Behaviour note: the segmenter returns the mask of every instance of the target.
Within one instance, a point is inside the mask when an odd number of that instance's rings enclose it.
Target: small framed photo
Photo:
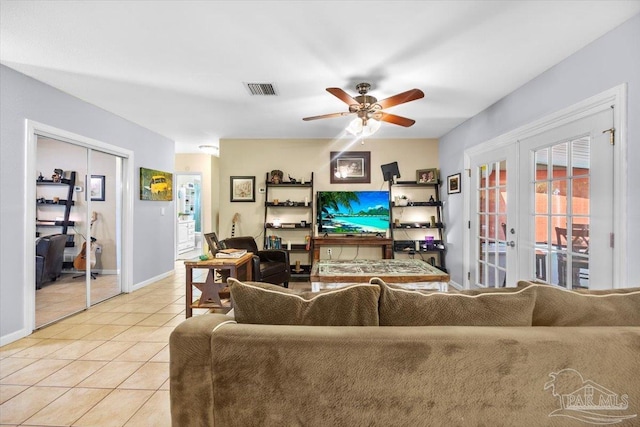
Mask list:
[[[371,183],[370,170],[370,152],[346,151],[342,152],[330,152],[330,183]]]
[[[433,168],[431,169],[422,169],[416,171],[416,182],[419,184],[438,184],[438,169]]]
[[[105,201],[105,175],[91,175],[90,184],[90,189],[91,201]]]
[[[214,255],[221,249],[221,245],[219,241],[215,232],[210,232],[212,233],[205,233],[205,238],[207,243],[209,247],[210,252]]]
[[[461,191],[461,175],[462,174],[458,173],[457,174],[451,175],[447,177],[447,190],[448,194],[453,194],[462,192]]]
[[[230,176],[230,202],[255,202],[255,176]]]

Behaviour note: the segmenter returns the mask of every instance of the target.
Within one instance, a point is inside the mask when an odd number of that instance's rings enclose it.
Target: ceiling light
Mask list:
[[[199,148],[201,151],[207,154],[214,155],[218,155],[219,153],[219,149],[217,146],[209,145],[200,145]]]
[[[375,133],[381,126],[381,122],[377,120],[372,118],[368,119],[358,117],[353,120],[346,129],[347,132],[353,135],[358,136],[367,137]]]

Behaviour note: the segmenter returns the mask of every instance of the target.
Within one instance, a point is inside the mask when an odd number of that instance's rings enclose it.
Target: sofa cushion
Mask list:
[[[230,277],[228,281],[234,308],[235,318],[238,323],[282,325],[341,326],[375,326],[379,324],[378,317],[378,303],[380,292],[380,286],[367,283],[359,283],[335,289],[331,289],[318,292],[300,292],[265,283],[255,282],[241,282]]]
[[[533,326],[640,326],[640,288],[617,289],[608,291],[596,290],[588,293],[569,290],[549,285],[534,285],[536,289],[536,301],[533,313]]]
[[[389,286],[379,278],[372,278],[370,283],[379,285],[381,289],[379,312],[381,326],[530,326],[532,321],[532,314],[535,301],[535,291],[533,285],[513,292],[505,292],[483,293],[476,295],[467,295],[462,293],[424,292],[403,289],[397,286]]]

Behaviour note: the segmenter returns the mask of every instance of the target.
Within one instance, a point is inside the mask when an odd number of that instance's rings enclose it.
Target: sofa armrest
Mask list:
[[[284,262],[288,267],[289,263],[289,253],[285,250],[273,249],[268,250],[264,250],[258,251],[257,255],[260,257],[261,262]]]
[[[206,314],[187,319],[176,327],[170,337],[170,391],[172,426],[189,426],[194,425],[213,426],[213,395],[211,337],[216,328],[235,321],[230,316],[219,314]],[[200,420],[194,424],[193,420]]]

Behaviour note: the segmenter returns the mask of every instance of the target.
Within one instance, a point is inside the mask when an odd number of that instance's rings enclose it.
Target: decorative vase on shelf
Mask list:
[[[398,206],[407,206],[409,202],[409,200],[405,197],[397,197],[395,200],[395,205]]]

